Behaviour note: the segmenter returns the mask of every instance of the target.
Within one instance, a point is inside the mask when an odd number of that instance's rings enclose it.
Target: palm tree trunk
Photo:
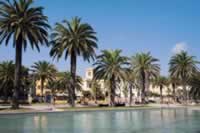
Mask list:
[[[184,95],[184,102],[187,106],[188,101],[186,100],[188,100],[187,97],[187,92],[185,83],[183,83],[183,87]]]
[[[149,78],[149,74],[147,72],[145,75],[145,98],[148,102],[149,100],[149,83],[150,79]]]
[[[97,88],[95,88],[95,103],[97,103]]]
[[[163,86],[161,84],[160,89],[160,95],[161,105],[163,102],[163,96],[162,92]]]
[[[176,84],[174,83],[172,84],[173,92],[173,97],[175,103],[176,101],[176,89],[175,91],[176,87]]]
[[[42,77],[40,83],[41,81],[41,93],[42,99],[43,101],[44,93],[44,79]]]
[[[139,88],[137,88],[137,101],[135,102],[138,102],[141,96],[141,89]]]
[[[113,75],[110,82],[111,91],[110,98],[110,106],[115,106],[115,78]]]
[[[3,90],[4,93],[2,94],[6,97],[5,98],[4,102],[7,103],[8,99],[8,90],[6,89]],[[10,86],[8,84],[5,85]]]
[[[75,107],[75,92],[76,78],[76,57],[75,53],[72,53],[71,58],[71,70],[72,82],[70,90],[70,95],[69,93],[70,97],[69,95],[70,99],[70,103],[72,107]]]
[[[132,99],[133,95],[132,90],[133,87],[131,83],[130,85],[130,93],[129,106],[133,105],[132,104]]]
[[[14,84],[14,90],[12,100],[12,109],[17,109],[19,108],[18,97],[18,93],[20,89],[21,81],[21,73],[22,57],[22,41],[21,39],[17,41],[16,45],[16,49],[15,64],[15,72],[14,79],[15,77]]]
[[[145,88],[146,83],[145,79],[146,81],[145,76],[145,72],[143,71],[141,72],[142,80],[142,86],[141,99],[142,104],[145,104]]]

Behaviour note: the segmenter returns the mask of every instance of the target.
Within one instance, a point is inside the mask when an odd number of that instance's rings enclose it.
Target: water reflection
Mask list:
[[[47,114],[27,115],[0,116],[0,133],[145,133],[181,133],[200,133],[200,126],[199,128],[200,120],[200,111],[195,111],[184,109],[160,109],[158,110],[148,110],[126,111],[112,111],[82,112],[60,113]]]

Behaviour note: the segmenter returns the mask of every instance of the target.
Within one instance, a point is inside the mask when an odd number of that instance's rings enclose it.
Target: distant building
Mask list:
[[[93,68],[87,68],[85,73],[85,77],[83,78],[82,89],[85,91],[91,91],[92,87],[92,82],[94,75]],[[103,90],[104,94],[107,90],[104,80],[97,80],[97,82],[99,85],[101,89],[102,92]]]
[[[92,81],[94,76],[94,72],[93,68],[87,68],[85,72],[85,75],[82,79],[82,90],[84,91],[88,91],[92,92]],[[129,91],[128,89],[125,95],[124,90],[124,88],[127,87],[123,82],[122,82],[118,84],[118,88],[116,88],[116,96],[123,98],[128,97],[129,97]],[[109,90],[109,86],[107,85],[106,84],[105,80],[101,79],[96,81],[99,85],[101,90],[105,95]],[[148,91],[155,96],[150,97],[155,99],[156,95],[155,97],[156,94],[158,99],[159,99],[160,92],[160,88],[158,87],[153,87],[150,83]],[[166,87],[163,87],[163,96],[165,97],[169,95],[172,95],[172,87],[170,86]],[[35,92],[37,96],[41,96],[41,84],[39,79],[36,83],[36,90]],[[140,94],[141,94],[140,89],[136,88],[133,88],[132,93],[133,91],[133,97],[135,97],[139,98]],[[47,94],[51,93],[51,90],[47,88],[46,87],[46,83],[44,83],[44,95]],[[181,88],[180,86],[176,88],[176,91],[177,95],[181,95],[179,94],[182,93],[182,86]],[[81,92],[77,92],[77,96],[82,96],[82,94]]]
[[[91,83],[94,76],[94,73],[93,68],[87,68],[85,73],[85,77],[83,79],[83,84],[82,89],[85,91],[91,91],[92,87],[92,83]],[[148,88],[148,91],[151,95],[150,99],[157,100],[159,100],[160,99],[159,94],[160,96],[160,88],[158,87],[153,87],[151,83]],[[116,88],[116,95],[121,97],[122,98],[129,97],[129,89],[127,95],[124,94],[126,93],[123,93],[124,88],[127,87],[127,86],[122,82],[118,84],[118,88]],[[168,95],[169,96],[172,96],[173,92],[172,90],[172,86],[171,85],[167,87],[165,85],[162,90],[162,91],[164,99],[166,99]],[[97,80],[97,81],[99,84],[101,89],[104,93],[109,90],[109,86],[107,86],[105,81],[102,78],[101,80]],[[134,87],[132,91],[133,93],[133,97],[138,97],[140,100],[141,89],[135,88]],[[182,95],[183,91],[181,86],[177,86],[176,89],[176,94],[177,96]],[[186,88],[189,89],[189,87]],[[157,96],[157,99],[156,98]]]
[[[42,96],[41,85],[41,81],[39,80],[37,80],[35,84],[36,92],[35,90],[35,95],[38,96]],[[43,94],[46,95],[46,94],[50,94],[51,92],[52,91],[45,86],[47,86],[47,82],[44,82]]]

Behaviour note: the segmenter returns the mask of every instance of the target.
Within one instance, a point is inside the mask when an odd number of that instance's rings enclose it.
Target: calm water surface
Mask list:
[[[146,110],[124,111],[107,111],[85,112],[77,112],[55,113],[38,114],[30,115],[12,115],[0,116],[0,133],[200,133],[200,111],[191,110],[183,109],[156,109],[152,110]]]

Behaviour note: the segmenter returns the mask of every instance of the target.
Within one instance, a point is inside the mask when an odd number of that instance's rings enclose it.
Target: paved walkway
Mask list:
[[[65,108],[70,107],[70,105],[64,104],[59,104],[55,105],[51,104],[35,104],[31,105],[20,105],[20,108],[25,109],[29,109],[37,111],[56,111],[60,110],[57,108]],[[4,106],[0,105],[0,110],[3,109],[8,109],[12,106]],[[86,106],[80,105],[76,105],[76,107],[88,107]]]
[[[54,112],[67,111],[66,109],[62,109],[62,108],[66,108],[71,106],[64,104],[59,105],[45,104],[33,104],[35,105],[25,106],[20,106],[22,109],[22,111],[15,110],[11,111],[12,114],[19,113],[29,113],[46,112]],[[147,109],[152,108],[186,108],[194,110],[200,110],[200,106],[186,106],[178,104],[150,104],[146,106]],[[77,110],[83,110],[87,111],[87,108],[80,108],[81,107],[89,107],[90,110],[90,106],[75,105],[79,108],[75,108],[69,108],[69,112],[71,110],[79,111]],[[140,109],[140,106],[141,106],[141,109],[145,109],[145,106],[140,105],[136,105],[129,108],[130,107],[120,107],[122,108],[125,109]],[[0,104],[0,109],[4,109],[9,109],[11,107],[9,106],[1,106]],[[10,113],[9,111],[5,111],[5,112],[2,110],[2,112],[0,112],[0,114],[8,114]],[[98,110],[98,108],[92,108],[92,105],[91,108],[93,110]],[[114,109],[120,109],[120,108],[119,106],[118,108],[112,108]],[[26,109],[31,109],[27,111],[26,112]],[[105,108],[99,108],[101,110]],[[112,109],[110,106],[111,110],[113,110]],[[24,108],[25,110],[23,110]]]

